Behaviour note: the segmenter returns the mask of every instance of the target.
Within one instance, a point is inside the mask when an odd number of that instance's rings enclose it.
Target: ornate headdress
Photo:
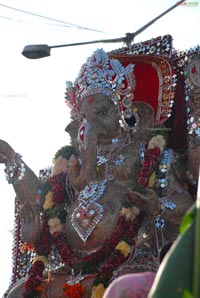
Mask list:
[[[151,106],[154,112],[154,125],[163,124],[171,115],[175,88],[176,84],[176,76],[172,67],[171,59],[172,38],[168,35],[147,41],[138,45],[133,45],[133,50],[130,48],[123,48],[106,54],[103,49],[97,49],[81,68],[79,75],[73,84],[70,82],[66,82],[66,103],[70,106],[72,117],[78,118],[79,114],[79,109],[81,101],[88,96],[100,93],[109,96],[113,102],[117,105],[120,116],[120,126],[125,130],[134,130],[138,123],[137,106],[137,102],[143,102]],[[135,52],[135,47],[140,49]]]
[[[84,98],[98,93],[108,95],[117,106],[118,104],[119,112],[121,117],[120,124],[124,129],[130,128],[125,119],[130,119],[134,113],[134,109],[132,109],[133,93],[135,86],[135,77],[133,72],[134,66],[133,64],[129,64],[129,65],[125,67],[121,64],[119,60],[115,59],[110,59],[106,53],[103,49],[97,49],[90,58],[89,57],[84,65],[83,65],[77,78],[73,84],[70,82],[66,82],[66,103],[70,106],[71,110],[72,117],[79,117],[79,106],[81,102]]]

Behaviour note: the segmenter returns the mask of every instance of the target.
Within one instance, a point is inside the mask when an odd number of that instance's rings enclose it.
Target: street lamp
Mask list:
[[[50,56],[50,52],[52,48],[75,46],[91,44],[100,43],[112,43],[121,42],[125,43],[127,47],[131,45],[131,44],[134,40],[135,37],[146,29],[156,21],[163,16],[182,3],[186,1],[184,0],[178,2],[174,5],[152,20],[135,32],[133,33],[126,33],[125,37],[117,38],[114,39],[98,40],[68,44],[49,46],[45,44],[31,45],[29,45],[25,46],[22,52],[22,56],[23,55],[27,58],[32,59],[36,59]]]
[[[97,40],[93,41],[83,42],[68,44],[59,45],[49,46],[45,44],[31,45],[29,45],[25,46],[22,52],[22,56],[23,54],[26,58],[35,59],[46,57],[50,56],[50,52],[52,48],[66,47],[73,46],[85,45],[89,44],[102,43],[107,43],[122,42],[126,42],[126,45],[129,41],[128,42],[129,38],[131,43],[133,37],[131,35],[130,38],[128,32],[125,37],[113,39],[103,40]]]

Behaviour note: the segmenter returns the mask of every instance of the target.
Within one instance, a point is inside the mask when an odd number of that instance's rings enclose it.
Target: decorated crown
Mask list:
[[[122,65],[118,59],[110,59],[106,53],[103,49],[97,49],[81,68],[80,72],[77,78],[73,84],[67,81],[66,84],[66,103],[70,106],[71,110],[72,117],[77,117],[79,120],[79,105],[84,98],[96,94],[103,94],[110,97],[115,104],[118,105],[121,117],[120,125],[125,128],[129,127],[126,121],[125,122],[125,117],[131,117],[132,113],[125,111],[132,106],[133,94],[135,87],[134,65],[130,64],[125,67]],[[123,101],[124,105],[120,105]],[[122,110],[120,106],[124,108]]]
[[[141,45],[143,52],[138,51],[138,53],[129,49],[124,49],[113,51],[109,53],[105,53],[103,49],[97,49],[82,67],[78,76],[74,83],[66,82],[66,103],[70,106],[72,117],[80,119],[80,115],[79,110],[81,102],[85,97],[100,93],[109,96],[113,102],[117,105],[120,117],[120,126],[126,130],[134,130],[138,124],[137,105],[138,102],[144,102],[152,107],[154,114],[154,124],[158,125],[163,123],[171,116],[176,83],[176,76],[172,67],[170,50],[172,46],[171,41],[171,36],[167,36],[149,40]],[[149,53],[151,48],[155,48],[153,54]],[[163,47],[160,49],[160,44]]]

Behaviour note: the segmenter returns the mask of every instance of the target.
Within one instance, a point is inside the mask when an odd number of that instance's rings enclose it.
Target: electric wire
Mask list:
[[[35,23],[33,22],[20,19],[18,19],[2,15],[0,15],[0,19],[2,19],[10,21],[22,23],[34,26],[44,27],[44,28],[52,30],[52,27],[54,27],[53,30],[59,31],[66,32],[66,27],[60,26],[58,25],[60,24],[55,25],[57,24],[45,23]],[[72,27],[71,29],[73,29]]]
[[[40,18],[44,19],[49,20],[60,23],[65,27],[78,29],[92,31],[102,33],[106,33],[100,30],[89,28],[67,22],[53,18],[45,16],[38,14],[23,10],[13,7],[2,4],[0,4],[0,6],[1,6],[8,9],[16,11],[27,14]]]

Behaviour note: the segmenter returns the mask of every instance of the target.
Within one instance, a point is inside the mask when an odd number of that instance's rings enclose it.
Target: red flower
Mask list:
[[[53,235],[56,246],[64,262],[68,264],[68,265],[72,267],[74,262],[78,260],[77,259],[72,253],[67,242],[67,240],[64,234],[65,233],[59,232],[55,232]]]
[[[154,169],[156,164],[157,164],[158,158],[160,154],[161,150],[159,149],[161,148],[155,147],[152,149],[148,149],[145,154],[144,162],[143,162],[141,170],[138,176],[138,184],[142,185],[145,187],[147,187],[148,186],[149,178],[152,173]]]
[[[72,285],[65,283],[63,286],[64,295],[66,295],[66,297],[71,298],[80,298],[82,297],[84,293],[84,289],[82,285],[78,283],[72,284]]]
[[[52,188],[53,198],[53,206],[58,205],[58,204],[63,202],[64,198],[66,185],[66,181],[67,173],[64,173],[62,172],[57,175],[53,176],[49,179],[49,182]]]
[[[41,261],[36,261],[32,266],[32,268],[31,268],[28,280],[27,280],[25,285],[26,291],[24,295],[24,298],[29,297],[29,292],[33,291],[31,290],[37,290],[37,292],[40,288],[40,287],[43,277],[44,263]]]

